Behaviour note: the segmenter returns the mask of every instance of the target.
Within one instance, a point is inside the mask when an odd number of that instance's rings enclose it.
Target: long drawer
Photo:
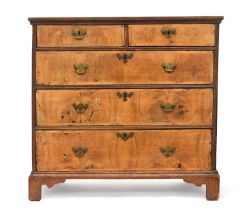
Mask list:
[[[213,51],[83,51],[67,51],[59,52],[50,51],[40,52],[42,51],[36,53],[36,83],[42,85],[57,85],[110,84],[208,84],[213,83]]]
[[[93,89],[91,90],[38,90],[36,94],[37,102],[37,122],[38,126],[69,125],[154,125],[211,125],[212,121],[213,93],[213,89],[102,89]]]
[[[211,159],[210,155],[211,149],[211,130],[177,130],[153,131],[143,130],[139,131],[135,130],[115,130],[75,131],[69,130],[67,131],[37,131],[36,136],[36,147],[37,154],[36,158],[38,171],[77,171],[100,170],[142,170],[146,169],[151,170],[209,170],[211,167]]]

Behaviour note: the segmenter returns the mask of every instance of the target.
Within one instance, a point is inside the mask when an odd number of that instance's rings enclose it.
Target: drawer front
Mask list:
[[[119,89],[111,90],[107,89],[105,90],[38,90],[36,95],[37,101],[37,123],[39,126],[48,125],[122,125],[211,125],[212,121],[213,93],[213,89],[124,89]]]
[[[215,29],[214,25],[210,24],[162,24],[164,25],[158,24],[160,25],[129,25],[129,41],[130,46],[215,46]]]
[[[146,169],[159,170],[209,170],[211,163],[210,153],[211,151],[211,130],[187,130],[143,131],[129,130],[131,131],[103,130],[89,131],[39,131],[36,133],[37,171],[71,171],[106,170],[142,170]],[[130,136],[126,139],[121,139],[125,136]]]
[[[55,26],[39,25],[37,28],[37,43],[38,47],[87,47],[110,46],[124,46],[124,26],[94,26],[84,25],[62,26]]]
[[[67,51],[55,52],[40,52],[42,51],[36,53],[36,83],[42,85],[72,85],[95,84],[208,84],[213,83],[213,51],[129,51],[103,51],[71,52]],[[125,59],[124,54],[133,56],[127,59]]]

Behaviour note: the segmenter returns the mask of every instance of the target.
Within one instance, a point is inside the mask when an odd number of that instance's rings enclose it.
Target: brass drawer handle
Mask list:
[[[73,37],[77,40],[81,40],[82,39],[86,36],[87,32],[86,30],[80,29],[76,29],[72,31],[72,33]]]
[[[167,63],[169,64],[163,64],[161,65],[165,72],[170,73],[174,72],[175,68],[176,70],[177,65],[175,64]]]
[[[176,103],[161,103],[160,106],[161,107],[163,111],[168,112],[172,112],[176,106]]]
[[[134,136],[134,133],[130,132],[131,133],[117,133],[117,137],[120,138],[125,141],[129,139],[129,138]]]
[[[166,38],[171,38],[172,35],[176,35],[176,29],[162,29],[161,32]]]
[[[80,103],[78,104],[75,103],[71,105],[74,107],[74,108],[78,113],[82,113],[87,109],[89,105],[87,104]]]
[[[72,147],[72,151],[76,154],[74,155],[78,157],[83,157],[84,155],[88,150],[88,148],[84,147],[85,148],[79,147]]]
[[[76,73],[79,74],[85,74],[87,70],[88,66],[87,64],[73,64],[73,67]]]
[[[171,156],[175,151],[177,149],[174,147],[161,147],[159,148],[162,154],[167,157]]]
[[[127,101],[127,98],[132,96],[133,94],[131,91],[130,93],[124,92],[117,92],[117,95],[118,97],[123,99],[123,101]]]
[[[123,61],[125,63],[129,62],[128,61],[128,59],[132,59],[133,55],[132,53],[127,53],[129,54],[123,53],[118,53],[117,56],[118,59]]]

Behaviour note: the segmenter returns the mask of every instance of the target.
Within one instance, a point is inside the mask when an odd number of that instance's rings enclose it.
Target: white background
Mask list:
[[[63,0],[30,0],[1,0],[0,5],[0,73],[0,169],[0,209],[16,209],[20,210],[39,209],[124,209],[205,209],[251,209],[250,198],[251,181],[250,176],[250,166],[251,140],[250,136],[251,102],[251,56],[250,52],[251,46],[251,20],[249,0],[240,0],[236,1],[228,0],[153,0],[149,1],[145,0],[88,0],[73,0],[69,1]],[[217,167],[221,176],[221,195],[219,200],[215,202],[208,202],[205,198],[205,187],[199,188],[181,181],[160,180],[144,181],[107,181],[103,180],[85,181],[68,181],[63,185],[59,185],[49,190],[44,186],[42,198],[40,202],[28,202],[28,176],[31,170],[31,27],[26,19],[30,16],[154,16],[186,16],[221,15],[225,16],[220,28],[219,87],[218,132],[218,156]]]

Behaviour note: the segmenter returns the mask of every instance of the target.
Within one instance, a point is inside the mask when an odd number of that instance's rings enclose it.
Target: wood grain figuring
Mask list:
[[[174,130],[164,131],[133,131],[135,130],[101,131],[51,131],[47,132],[41,131],[37,131],[37,171],[73,171],[100,170],[104,169],[111,170],[156,169],[173,170],[209,170],[211,165],[210,152],[211,130],[186,130],[178,131]],[[160,151],[159,147],[176,147],[175,153],[168,157],[164,156]],[[83,157],[77,157],[72,150],[72,147],[85,147],[89,149]],[[117,137],[117,132],[133,132],[134,136],[125,141]]]
[[[64,26],[55,26],[39,25],[37,28],[37,46],[40,47],[79,47],[88,46],[92,47],[99,46],[124,46],[124,27],[122,26],[92,26],[86,25]],[[87,31],[87,35],[83,39],[79,40],[74,39],[72,35],[72,31],[78,29],[82,29]]]
[[[213,24],[161,24],[155,25],[129,25],[129,45],[132,46],[214,46],[215,42],[215,36],[214,32],[215,28]],[[176,29],[176,35],[171,35],[171,38],[165,37],[161,32],[162,29]]]
[[[219,44],[219,24],[224,17],[218,16],[206,17],[91,17],[79,18],[75,17],[61,18],[28,18],[33,27],[32,44],[32,171],[29,177],[29,199],[34,202],[41,199],[41,185],[51,187],[68,179],[182,179],[197,186],[206,185],[206,200],[217,200],[219,196],[219,186],[220,178],[216,169],[217,117],[218,54]],[[80,64],[86,68],[82,73],[75,68]],[[84,37],[74,37],[73,29],[79,36],[81,31],[85,33]],[[126,54],[125,58],[117,54]]]
[[[50,126],[61,125],[144,125],[211,125],[212,121],[212,115],[213,93],[212,89],[163,89],[159,90],[155,89],[144,90],[138,89],[120,89],[116,90],[38,90],[36,95],[37,101],[37,126],[52,125]],[[72,104],[77,103],[88,104],[88,108],[82,113],[77,113]],[[175,103],[176,105],[172,112],[165,112],[160,106],[161,103]],[[117,96],[117,92],[132,92],[133,94],[126,102]]]
[[[53,52],[40,52],[42,51],[36,53],[36,80],[39,85],[85,85],[90,84],[94,85],[99,84],[209,84],[213,83],[213,51],[132,51],[128,52],[120,51],[93,51],[83,52],[79,51],[73,52]],[[77,74],[73,66],[75,64],[86,64],[89,65],[85,74]],[[133,53],[133,58],[124,63],[116,57],[118,53]],[[177,65],[173,73],[169,73],[165,72],[161,64],[173,64]]]

